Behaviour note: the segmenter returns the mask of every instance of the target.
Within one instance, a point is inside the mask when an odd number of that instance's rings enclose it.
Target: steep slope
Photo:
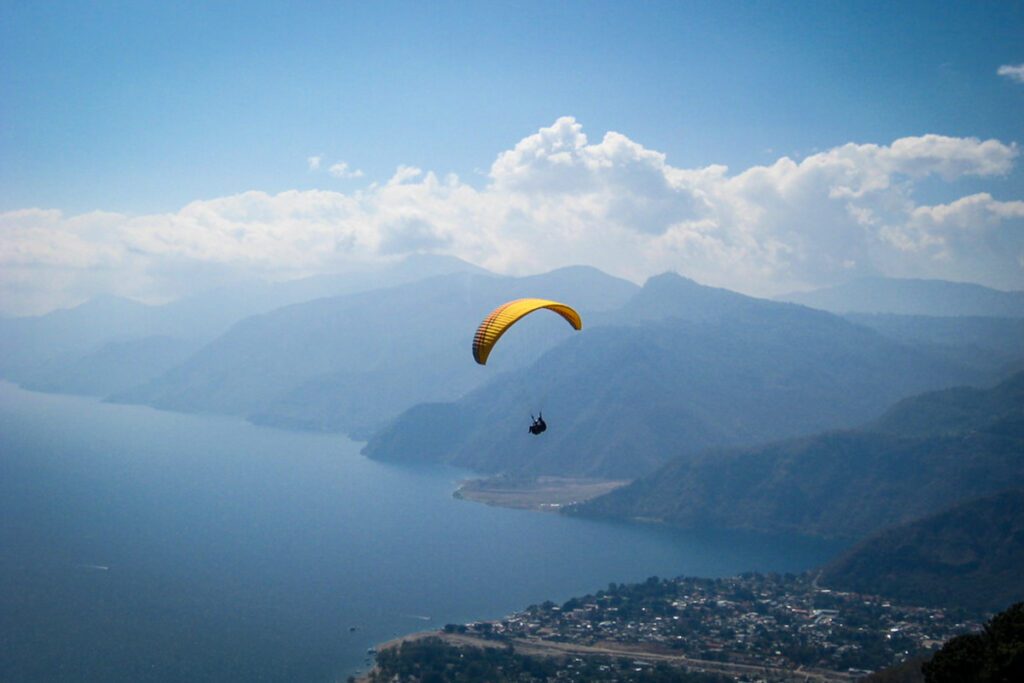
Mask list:
[[[840,285],[807,292],[793,293],[776,297],[780,300],[793,302],[836,313],[890,313],[907,315],[946,316],[1024,317],[1024,291],[1002,291],[971,283],[963,283],[937,280],[884,278],[860,278]]]
[[[885,530],[865,540],[826,567],[820,578],[821,585],[836,589],[879,594],[908,603],[962,608],[974,611],[992,611],[1024,599],[1024,498],[1024,490],[1014,490],[964,503],[914,522]]]
[[[960,389],[931,393],[903,401],[868,429],[828,433],[736,451],[711,453],[700,459],[679,458],[646,478],[575,508],[578,514],[658,520],[680,526],[706,525],[856,538],[890,525],[907,522],[935,512],[955,502],[992,494],[1024,475],[1024,420],[1020,420],[1024,400],[1024,373],[986,391]]]
[[[910,393],[964,379],[959,368],[931,358],[835,316],[798,306],[755,299],[727,291],[703,287],[674,274],[652,278],[627,306],[604,319],[630,323],[586,329],[549,352],[528,368],[501,376],[451,406],[433,406],[408,413],[372,438],[364,451],[371,457],[389,460],[441,460],[481,471],[628,478],[647,473],[677,454],[691,454],[709,447],[750,443],[852,424],[877,416],[878,407]],[[526,433],[526,415],[540,408],[548,419],[549,431],[535,440]]]
[[[588,268],[571,268],[533,277],[513,278],[468,274],[440,276],[397,287],[298,304],[244,320],[175,369],[148,384],[117,396],[116,400],[139,402],[173,410],[214,412],[251,416],[258,422],[291,427],[345,431],[358,434],[379,425],[417,402],[455,399],[489,377],[484,369],[472,363],[469,351],[473,330],[488,310],[508,299],[536,294],[572,301],[583,310],[617,307],[635,291],[637,286]],[[508,334],[502,350],[513,367],[533,359],[543,350],[573,331],[555,316],[533,316]]]

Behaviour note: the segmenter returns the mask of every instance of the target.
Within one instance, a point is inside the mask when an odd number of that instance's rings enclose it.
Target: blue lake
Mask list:
[[[393,636],[457,622],[498,617],[548,599],[555,601],[654,575],[724,576],[744,571],[800,571],[826,561],[839,549],[834,543],[711,531],[688,533],[653,527],[567,518],[554,514],[494,508],[451,498],[457,482],[467,473],[443,467],[398,467],[370,461],[359,454],[360,444],[335,435],[303,434],[257,427],[236,419],[166,413],[141,407],[110,405],[91,399],[34,393],[0,382],[0,681],[141,681],[145,680],[334,681],[365,667],[366,649]]]

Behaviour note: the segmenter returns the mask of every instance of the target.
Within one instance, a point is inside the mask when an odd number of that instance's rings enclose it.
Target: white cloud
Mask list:
[[[912,252],[929,251],[938,258],[949,259],[956,257],[955,250],[973,252],[1005,222],[1024,219],[1024,201],[997,202],[989,193],[978,193],[957,200],[948,204],[916,207],[911,213],[908,220],[902,225],[886,227],[881,236],[901,250]]]
[[[318,170],[320,168],[322,160],[322,156],[317,155],[315,156],[311,156],[307,158],[307,163],[309,170],[314,171]]]
[[[336,178],[346,179],[359,178],[364,175],[363,171],[358,169],[350,169],[347,162],[342,161],[332,165],[327,171]]]
[[[584,262],[636,281],[663,270],[676,270],[705,282],[762,294],[833,283],[861,273],[970,279],[999,287],[1024,287],[1024,201],[978,193],[929,206],[915,200],[915,186],[927,176],[950,182],[963,177],[987,178],[1010,174],[1019,150],[1000,141],[927,135],[899,139],[888,145],[850,143],[796,160],[786,157],[730,175],[723,165],[688,169],[671,166],[664,155],[613,131],[591,144],[579,123],[566,116],[498,155],[483,187],[401,165],[389,181],[352,192],[294,191],[271,195],[259,191],[192,203],[173,213],[136,216],[97,213],[75,216],[35,209],[0,214],[0,311],[23,312],[74,302],[103,291],[155,301],[182,295],[221,281],[253,275],[274,278],[341,270],[351,265],[421,251],[449,253],[501,272],[524,273]]]
[[[397,168],[392,178],[388,180],[388,185],[400,185],[409,182],[422,175],[423,171],[421,169],[414,167],[401,165]]]
[[[997,73],[998,75],[1006,77],[1018,83],[1024,83],[1024,64],[1019,64],[1017,65],[1003,65],[998,68]]]

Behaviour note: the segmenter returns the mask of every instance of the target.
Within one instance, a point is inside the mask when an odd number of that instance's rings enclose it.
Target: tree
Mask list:
[[[992,618],[986,625],[982,633],[959,636],[947,642],[931,660],[921,666],[927,683],[1005,683],[1024,680],[1024,603],[1016,603],[1008,609]]]

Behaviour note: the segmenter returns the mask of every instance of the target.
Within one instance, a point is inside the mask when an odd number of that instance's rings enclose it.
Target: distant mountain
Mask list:
[[[164,409],[244,415],[260,423],[296,428],[330,430],[360,434],[377,427],[412,405],[425,401],[454,400],[491,376],[471,361],[470,350],[473,331],[487,312],[506,300],[523,296],[543,296],[571,301],[583,311],[620,307],[638,287],[590,268],[574,267],[532,277],[514,278],[464,273],[440,276],[390,288],[306,302],[245,319],[176,368],[142,386],[115,396],[115,400],[150,404]],[[538,315],[508,333],[500,351],[510,367],[519,367],[573,332],[558,316]]]
[[[628,478],[648,473],[673,457],[717,446],[748,444],[863,422],[877,415],[879,408],[907,394],[962,381],[969,375],[959,368],[828,313],[702,286],[675,274],[653,278],[620,310],[599,315],[606,325],[586,328],[541,357],[532,366],[503,375],[454,403],[413,408],[369,441],[364,452],[371,457],[386,460],[439,460],[481,471]],[[549,431],[536,440],[526,433],[528,412],[542,409],[548,419]]]
[[[878,594],[910,604],[962,608],[977,612],[994,611],[1024,599],[1024,490],[1019,489],[967,502],[917,521],[887,529],[865,540],[826,567],[819,580],[821,585],[835,589]]]
[[[747,296],[727,289],[706,286],[678,274],[669,272],[649,278],[640,291],[636,293],[626,306],[607,318],[606,322],[622,324],[638,324],[675,319],[699,323],[715,322],[724,320],[751,319],[761,316],[791,316],[795,319],[831,320],[831,317],[808,311],[805,307]]]
[[[1016,372],[1024,370],[1024,318],[1005,318],[970,316],[933,316],[851,313],[844,316],[848,320],[873,329],[886,336],[905,344],[926,348],[935,355],[972,368],[988,378],[987,383],[991,383]]]
[[[953,316],[1024,317],[1024,291],[1002,291],[975,284],[923,279],[900,279],[875,277],[854,280],[844,284],[808,292],[798,292],[776,297],[779,299],[837,313],[888,313],[908,315]]]
[[[96,348],[107,342],[141,335],[152,307],[130,300],[114,297],[99,297],[75,308],[54,311],[43,316],[0,319],[0,373],[4,378],[17,380],[23,371],[36,368],[39,364],[64,356],[80,355]]]
[[[967,435],[982,432],[1024,439],[1024,372],[1020,372],[989,389],[958,387],[930,392],[900,401],[890,408],[876,421],[866,427],[871,431],[908,436],[936,436],[962,434]]]
[[[599,516],[655,520],[685,527],[712,526],[854,538],[937,512],[954,503],[994,493],[1024,477],[1024,373],[988,390],[958,389],[934,392],[902,401],[866,429],[821,434],[748,449],[711,453],[700,459],[680,458],[630,485],[576,507],[574,513]]]
[[[160,306],[152,306],[110,296],[99,297],[74,308],[55,311],[42,316],[0,319],[0,376],[46,391],[108,395],[112,386],[105,373],[117,365],[116,352],[125,351],[124,364],[139,373],[133,385],[116,384],[118,392],[168,370],[166,362],[176,356],[184,357],[200,344],[211,341],[245,317],[295,303],[404,283],[441,274],[487,272],[477,267],[451,257],[424,255],[354,272],[319,276],[284,282],[253,281],[192,296]],[[168,349],[171,340],[180,340],[175,351]],[[150,363],[143,363],[147,345]],[[148,338],[159,342],[144,342]]]
[[[156,336],[120,342],[107,342],[96,350],[80,356],[70,356],[42,363],[20,375],[20,384],[27,389],[48,392],[104,396],[124,391],[164,373],[182,362],[198,349],[199,343],[168,337]]]

